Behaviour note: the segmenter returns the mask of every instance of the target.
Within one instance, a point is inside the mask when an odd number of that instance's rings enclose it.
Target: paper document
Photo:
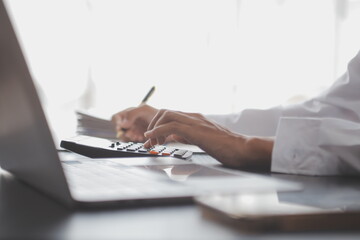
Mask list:
[[[77,126],[76,130],[77,134],[102,138],[113,140],[116,140],[116,129],[114,124],[110,120],[100,117],[94,115],[86,112],[80,111],[76,111],[77,121]],[[164,144],[167,146],[181,149],[185,149],[193,152],[194,153],[203,153],[205,152],[195,145],[184,144],[175,142]]]
[[[77,134],[109,139],[116,139],[116,132],[115,125],[109,120],[94,116],[84,112],[76,111],[77,121],[77,128],[76,130]]]

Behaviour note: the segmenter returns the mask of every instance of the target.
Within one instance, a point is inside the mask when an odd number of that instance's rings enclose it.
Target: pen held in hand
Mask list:
[[[153,86],[146,95],[141,102],[140,105],[145,104],[146,104],[146,103],[148,100],[153,94],[155,90],[155,86]]]

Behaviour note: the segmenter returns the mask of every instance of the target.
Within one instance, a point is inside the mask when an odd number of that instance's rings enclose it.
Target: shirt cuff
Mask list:
[[[318,169],[321,165],[319,162],[319,154],[321,154],[317,148],[319,139],[319,131],[321,123],[320,119],[312,118],[281,118],[278,125],[272,157],[271,171],[275,172],[295,174],[318,175],[320,169]]]

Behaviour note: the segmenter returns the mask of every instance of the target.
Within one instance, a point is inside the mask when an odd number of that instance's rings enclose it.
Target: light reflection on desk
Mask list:
[[[152,170],[158,173],[165,174],[172,180],[180,182],[185,182],[183,181],[189,180],[190,175],[192,180],[193,178],[206,177],[239,177],[239,174],[232,173],[208,167],[195,164],[184,164],[182,165],[158,165],[142,166],[140,167]]]

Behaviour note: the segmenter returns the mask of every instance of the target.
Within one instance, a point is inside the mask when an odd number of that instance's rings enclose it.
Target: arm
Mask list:
[[[271,164],[271,171],[317,175],[349,174],[360,172],[356,139],[358,135],[356,124],[360,123],[360,53],[350,63],[346,74],[341,78],[328,90],[319,96],[301,104],[285,107],[278,107],[267,110],[245,110],[241,113],[236,115],[217,115],[207,116],[207,119],[197,114],[186,114],[178,112],[165,111],[158,111],[151,123],[146,134],[149,139],[145,145],[162,144],[167,136],[173,136],[177,140],[188,142],[199,146],[211,155],[226,165],[234,167],[253,167],[269,169]],[[272,138],[260,137],[249,137],[244,134],[270,136],[276,135],[275,146]],[[325,139],[336,140],[340,134],[342,141],[335,144],[328,144]],[[229,127],[231,131],[224,129],[222,125]],[[285,118],[293,116],[293,120]],[[214,123],[210,119],[215,120],[218,124]],[[350,132],[347,128],[352,125]],[[227,148],[226,152],[220,151]]]
[[[259,137],[251,137],[235,133],[207,119],[199,114],[190,114],[166,110],[160,110],[153,119],[149,125],[148,130],[145,135],[148,139],[145,143],[145,147],[149,147],[158,144],[163,144],[168,136],[175,136],[178,141],[184,142],[196,145],[227,166],[245,169],[261,169],[270,170],[271,162],[271,155],[273,147],[273,141],[271,138]]]
[[[321,175],[360,174],[360,80],[360,52],[348,65],[347,72],[326,91],[318,97],[310,100],[300,105],[290,107],[284,110],[283,116],[293,116],[296,118],[282,118],[278,126],[272,159],[272,171],[288,173],[292,173],[314,175]]]

